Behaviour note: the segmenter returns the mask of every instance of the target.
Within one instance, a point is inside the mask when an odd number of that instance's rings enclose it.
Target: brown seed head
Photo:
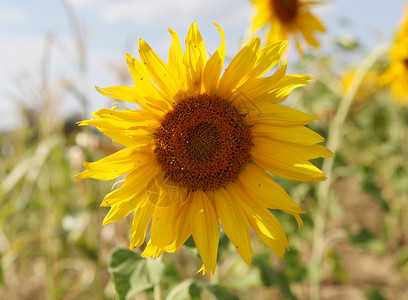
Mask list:
[[[179,101],[164,117],[155,134],[155,151],[163,172],[174,182],[191,190],[216,190],[237,179],[239,174],[250,160],[250,150],[253,144],[251,132],[243,117],[231,103],[219,97],[204,95],[192,97]]]
[[[272,9],[276,12],[277,15],[283,23],[289,23],[295,19],[298,14],[299,6],[299,0],[270,0],[270,4]]]

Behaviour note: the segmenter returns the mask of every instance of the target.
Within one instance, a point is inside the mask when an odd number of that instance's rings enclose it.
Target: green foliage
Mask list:
[[[200,300],[201,298],[202,287],[198,284],[196,282],[192,282],[188,288],[189,295],[191,298],[191,300]]]
[[[207,285],[206,288],[217,300],[238,300],[239,298],[235,295],[230,292],[229,292],[227,288],[220,284],[215,284],[217,285]]]
[[[402,248],[398,253],[397,257],[396,258],[398,267],[405,268],[405,270],[408,270],[408,248]]]
[[[112,254],[108,269],[112,276],[116,291],[120,299],[128,299],[135,294],[151,288],[161,280],[164,274],[164,265],[160,261],[148,259],[144,259],[139,255],[131,250],[123,249],[116,249]]]
[[[387,300],[382,294],[380,290],[377,288],[373,288],[366,291],[365,294],[366,299],[371,300]]]
[[[258,255],[253,260],[253,265],[259,269],[263,285],[267,287],[274,286],[278,286],[285,299],[296,299],[290,288],[290,282],[285,274],[285,272],[277,270],[270,265],[269,259],[267,255]]]
[[[357,234],[353,235],[354,234],[349,234],[349,239],[352,244],[361,249],[366,251],[370,251],[378,253],[384,253],[386,250],[386,246],[382,240],[372,234],[367,228],[362,228]]]
[[[333,249],[330,251],[328,251],[327,256],[330,261],[331,261],[332,265],[333,274],[337,282],[343,284],[347,283],[349,279],[349,277],[345,268],[339,256],[336,251]]]
[[[211,295],[211,299],[224,300],[238,300],[239,298],[238,296],[230,292],[227,288],[220,284],[210,284],[200,281],[196,281],[188,280],[181,283],[172,290],[171,290],[166,299],[173,300],[185,300],[183,299],[198,300],[203,299],[204,295]]]
[[[375,174],[376,174],[375,170],[373,166],[361,166],[361,171],[360,171],[363,178],[361,184],[364,191],[372,197],[372,198],[384,211],[389,212],[390,209],[388,201],[382,195],[382,190],[378,183],[375,179],[376,178]]]
[[[283,273],[290,283],[291,282],[300,282],[306,279],[307,271],[307,270],[303,263],[300,259],[299,253],[296,249],[292,249],[292,250],[286,253],[283,259],[285,267],[284,268]]]

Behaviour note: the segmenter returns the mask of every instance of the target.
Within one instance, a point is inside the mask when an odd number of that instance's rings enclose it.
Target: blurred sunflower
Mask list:
[[[362,104],[369,100],[377,93],[382,90],[383,86],[381,82],[381,74],[379,70],[370,70],[365,75],[363,80],[355,96],[354,97],[353,104],[358,104],[356,103]],[[341,90],[344,94],[350,88],[351,84],[354,79],[356,72],[355,70],[349,70],[341,77]]]
[[[297,48],[300,53],[302,53],[303,45],[302,38],[310,45],[317,48],[320,44],[314,35],[318,32],[325,32],[325,28],[317,17],[310,12],[310,6],[322,3],[319,1],[285,0],[251,0],[256,9],[256,12],[253,17],[251,29],[250,28],[251,35],[260,29],[268,26],[270,27],[267,34],[267,44],[290,38],[288,37],[293,37]]]
[[[397,33],[395,42],[390,52],[390,56],[391,62],[390,67],[386,71],[383,76],[383,80],[385,84],[389,85],[393,94],[401,106],[402,105],[408,102],[408,97],[408,7],[407,5],[405,16],[402,23],[401,27]]]
[[[219,219],[225,232],[245,262],[250,265],[252,253],[250,238],[250,226],[264,243],[280,256],[284,255],[288,242],[280,223],[268,209],[280,209],[294,216],[300,228],[302,222],[300,215],[304,212],[273,179],[270,173],[289,179],[303,181],[320,181],[326,179],[325,175],[308,160],[320,157],[330,157],[334,155],[326,148],[317,144],[325,139],[304,125],[317,118],[277,103],[284,101],[293,89],[310,83],[310,77],[302,75],[285,75],[286,63],[281,64],[272,76],[261,77],[279,62],[287,42],[274,43],[261,50],[259,37],[254,38],[236,55],[220,78],[224,63],[225,49],[224,33],[219,25],[215,24],[221,34],[221,46],[207,61],[207,52],[196,23],[193,23],[188,31],[185,50],[183,55],[178,34],[169,28],[172,40],[167,63],[161,60],[144,40],[139,40],[139,53],[141,61],[127,54],[126,59],[136,87],[120,86],[96,89],[102,94],[112,98],[139,104],[143,109],[102,109],[93,114],[97,118],[80,122],[80,125],[91,125],[126,148],[98,161],[84,164],[87,169],[75,177],[109,180],[128,173],[122,186],[106,195],[101,206],[112,207],[104,220],[104,224],[112,223],[134,212],[131,234],[131,248],[139,247],[144,243],[148,226],[151,222],[150,239],[142,255],[157,257],[164,252],[176,252],[192,234],[203,263],[202,271],[209,274],[215,272],[219,237]]]

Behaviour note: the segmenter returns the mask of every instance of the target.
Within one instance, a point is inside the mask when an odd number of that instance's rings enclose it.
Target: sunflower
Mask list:
[[[401,27],[397,33],[395,42],[390,52],[390,56],[391,62],[390,66],[384,74],[383,77],[383,82],[390,86],[391,91],[401,106],[408,101],[408,80],[407,82],[408,74],[408,7],[407,5],[405,16]]]
[[[262,76],[278,63],[286,45],[284,40],[261,49],[259,37],[252,39],[233,59],[221,77],[225,54],[225,38],[221,27],[215,24],[221,35],[221,45],[209,59],[196,22],[188,30],[184,55],[177,33],[169,29],[172,40],[167,63],[160,59],[144,40],[139,41],[140,61],[127,53],[125,58],[136,87],[118,86],[97,89],[102,95],[137,104],[143,109],[101,109],[92,115],[96,118],[80,122],[80,125],[91,125],[125,148],[98,161],[84,164],[87,169],[75,177],[108,180],[127,174],[122,186],[106,195],[101,206],[111,207],[102,224],[115,222],[134,212],[131,233],[131,249],[137,248],[143,244],[150,223],[150,238],[142,255],[157,257],[166,252],[175,252],[192,236],[203,262],[203,273],[215,273],[219,236],[219,220],[224,231],[246,263],[251,264],[252,249],[250,239],[251,227],[264,243],[280,256],[284,255],[288,242],[282,227],[269,209],[279,209],[294,216],[300,228],[302,221],[300,215],[304,212],[273,179],[272,174],[289,179],[303,181],[320,181],[326,179],[325,175],[308,160],[320,157],[332,157],[332,152],[317,143],[324,141],[321,136],[304,126],[317,117],[277,103],[284,101],[293,89],[310,83],[310,77],[302,75],[285,75],[286,63],[279,64],[275,73],[267,78]]]
[[[383,88],[381,81],[380,71],[376,70],[371,70],[366,73],[360,86],[355,96],[354,95],[353,105],[358,103],[363,104],[369,100]],[[342,76],[340,84],[341,84],[341,90],[343,94],[347,92],[351,85],[355,77],[356,73],[355,69],[350,69]]]
[[[310,12],[310,6],[322,3],[319,1],[285,0],[251,0],[257,11],[254,15],[250,31],[252,35],[261,28],[269,26],[270,27],[267,35],[267,44],[287,39],[291,36],[294,40],[298,50],[301,54],[303,52],[302,41],[301,43],[302,38],[310,45],[317,48],[320,44],[314,35],[318,32],[325,32],[325,28],[317,17]]]

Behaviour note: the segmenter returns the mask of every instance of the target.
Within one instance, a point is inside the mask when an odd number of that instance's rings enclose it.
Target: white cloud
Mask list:
[[[30,68],[35,68],[39,66],[33,66],[33,60],[37,61],[40,58],[41,50],[44,44],[44,38],[39,36],[25,37],[18,37],[14,38],[3,36],[2,37],[3,42],[0,43],[0,54],[2,69],[1,75],[7,74],[10,75],[23,69]]]
[[[240,15],[248,15],[249,3],[241,3],[237,4],[235,0],[220,1],[218,0],[180,0],[176,1],[156,0],[125,0],[107,4],[102,9],[102,15],[106,21],[114,22],[127,20],[136,23],[146,23],[169,22],[174,23],[175,19],[179,23],[191,22],[199,17],[213,21],[219,21],[236,17],[237,13]],[[235,18],[235,22],[239,21]]]
[[[123,21],[124,19],[131,20],[138,22],[147,22],[153,20],[161,20],[169,18],[178,18],[192,13],[194,9],[198,7],[196,1],[186,0],[175,1],[153,0],[144,0],[134,1],[129,0],[112,3],[105,6],[102,12],[103,15],[107,21]]]
[[[26,11],[11,5],[0,4],[0,23],[17,24],[24,24],[28,22],[29,17]]]
[[[68,3],[72,5],[78,6],[82,6],[82,5],[86,6],[87,5],[91,5],[99,3],[105,1],[103,0],[67,0]]]

